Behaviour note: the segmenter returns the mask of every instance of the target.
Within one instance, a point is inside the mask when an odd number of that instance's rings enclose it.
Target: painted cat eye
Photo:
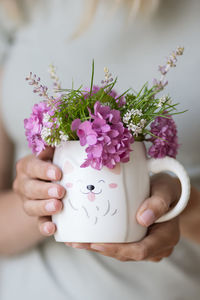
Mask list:
[[[102,182],[105,183],[105,181],[103,180],[99,180],[98,183]]]

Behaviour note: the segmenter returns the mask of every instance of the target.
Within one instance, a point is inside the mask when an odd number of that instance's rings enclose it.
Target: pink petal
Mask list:
[[[100,158],[102,154],[102,150],[103,150],[101,143],[100,145],[96,145],[92,147],[92,154],[94,158]]]
[[[79,130],[80,129],[84,131],[86,135],[90,135],[88,134],[95,132],[92,130],[92,126],[91,122],[87,121],[85,121],[79,126]]]
[[[97,140],[97,139],[96,135],[92,134],[91,134],[86,137],[87,143],[88,145],[92,145],[96,144]]]
[[[110,126],[107,124],[101,127],[102,132],[104,132],[105,133],[110,131]]]
[[[72,122],[71,126],[71,130],[73,131],[76,131],[79,127],[81,123],[80,119],[76,119]]]

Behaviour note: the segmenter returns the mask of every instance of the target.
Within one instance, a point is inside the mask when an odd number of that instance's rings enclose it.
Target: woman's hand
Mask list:
[[[16,168],[16,178],[13,184],[13,188],[16,193],[19,194],[23,202],[23,206],[26,213],[30,216],[34,216],[39,217],[39,229],[42,235],[48,236],[53,235],[56,229],[55,224],[52,223],[50,216],[55,214],[59,212],[62,208],[62,202],[61,200],[65,194],[65,189],[60,185],[50,181],[56,181],[61,179],[62,175],[61,170],[50,162],[48,162],[52,160],[54,150],[52,148],[48,148],[37,157],[30,155],[25,157],[18,162]]]
[[[171,254],[180,237],[179,224],[179,219],[177,217],[167,222],[161,223],[153,224],[156,220],[167,212],[172,205],[178,200],[180,192],[180,186],[177,180],[166,174],[160,174],[162,175],[157,175],[152,178],[151,187],[151,197],[145,200],[137,212],[137,220],[139,224],[146,227],[150,226],[146,237],[141,241],[132,243],[94,244],[88,244],[66,243],[66,244],[75,248],[87,249],[93,251],[95,251],[105,256],[109,256],[121,261],[135,261],[148,260],[157,262],[161,260],[162,258],[167,257]]]

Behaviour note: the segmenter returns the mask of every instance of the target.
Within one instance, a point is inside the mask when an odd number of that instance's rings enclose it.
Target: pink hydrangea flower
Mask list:
[[[148,152],[149,155],[154,158],[162,158],[166,156],[168,156],[176,158],[176,157],[178,150],[179,145],[178,143],[177,130],[176,125],[174,121],[171,116],[168,116],[168,118],[162,117],[157,117],[153,123],[151,125],[151,133],[160,138],[151,137],[151,141],[153,144],[150,148]]]
[[[72,123],[71,129],[76,131],[78,136],[80,140],[80,144],[83,146],[87,145],[88,147],[86,149],[87,157],[85,161],[80,167],[86,167],[90,166],[96,169],[100,170],[103,166],[107,166],[109,168],[114,168],[117,163],[122,162],[128,162],[131,149],[130,147],[134,140],[132,135],[127,128],[124,127],[121,118],[119,110],[113,110],[108,106],[104,106],[99,103],[101,102],[96,102],[94,106],[94,114],[90,113],[91,117],[91,121],[86,121],[82,123],[79,119],[74,120]]]
[[[46,145],[46,143],[42,140],[41,136],[41,132],[43,127],[43,115],[44,113],[48,113],[50,111],[50,107],[48,106],[46,101],[43,101],[38,104],[34,104],[30,118],[24,120],[25,133],[27,138],[29,147],[32,149],[32,152],[38,154],[45,149]]]

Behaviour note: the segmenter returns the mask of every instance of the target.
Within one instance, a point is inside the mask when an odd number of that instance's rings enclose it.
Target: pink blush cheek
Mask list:
[[[111,183],[110,185],[109,183],[109,187],[113,189],[118,187],[118,184],[114,183]]]
[[[68,188],[72,188],[73,187],[73,183],[69,183],[71,182],[67,183],[66,184],[67,189]]]

